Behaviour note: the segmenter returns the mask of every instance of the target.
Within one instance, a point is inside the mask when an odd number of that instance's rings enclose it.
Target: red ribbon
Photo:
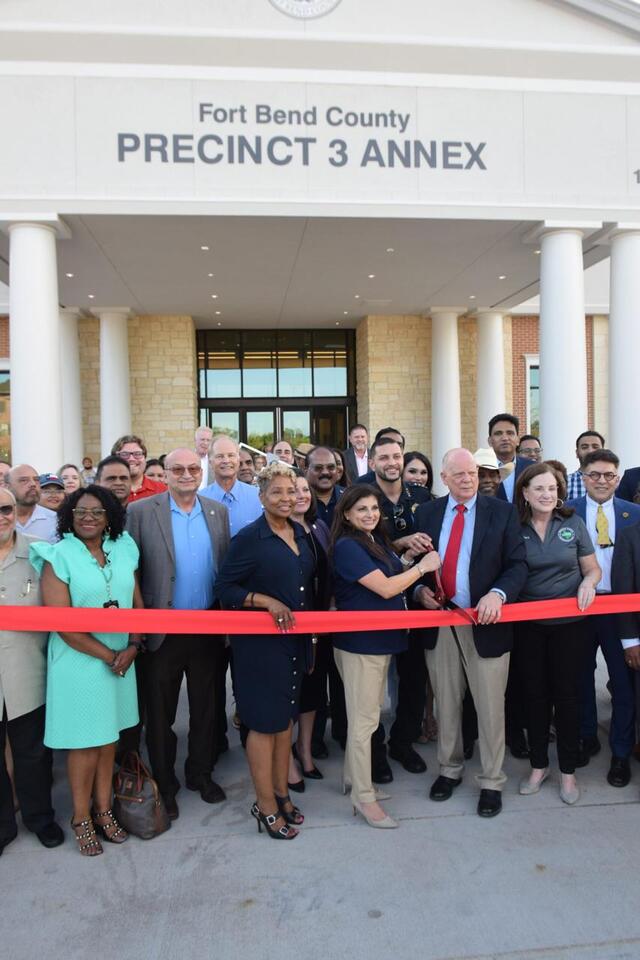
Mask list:
[[[238,611],[136,610],[87,608],[0,606],[0,630],[109,633],[180,634],[271,634],[278,631],[272,618],[267,612]],[[471,611],[442,611],[411,610],[387,612],[347,611],[295,612],[295,627],[291,632],[302,634],[331,634],[345,632],[468,625]],[[640,611],[640,594],[599,596],[586,612],[580,612],[575,598],[508,604],[503,607],[501,622],[511,622]]]

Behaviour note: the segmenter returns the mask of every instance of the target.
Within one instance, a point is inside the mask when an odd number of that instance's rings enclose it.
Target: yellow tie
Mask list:
[[[609,529],[608,520],[601,504],[598,504],[596,519],[597,543],[599,547],[608,547],[613,545],[609,535]]]

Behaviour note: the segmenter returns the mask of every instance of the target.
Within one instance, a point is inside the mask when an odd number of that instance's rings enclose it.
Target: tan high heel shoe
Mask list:
[[[381,819],[375,820],[368,816],[357,801],[352,800],[353,810],[354,817],[359,812],[366,821],[369,826],[380,829],[391,829],[396,828],[400,825],[395,820],[388,815]]]

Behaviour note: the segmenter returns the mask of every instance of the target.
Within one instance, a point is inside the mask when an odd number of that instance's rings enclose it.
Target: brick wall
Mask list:
[[[593,316],[592,321],[592,328],[591,347],[593,359],[592,365],[593,377],[593,419],[590,426],[596,429],[607,438],[609,427],[608,383],[609,379],[608,362],[609,340],[609,325],[607,316]]]
[[[6,316],[0,316],[0,357],[7,358],[10,356],[9,336],[9,318]]]
[[[428,454],[431,442],[431,380],[430,367],[431,345],[431,319],[415,316],[368,316],[361,321],[356,332],[357,394],[357,419],[366,424],[373,435],[381,426],[394,425],[405,435],[408,449],[420,449]]]
[[[474,451],[477,447],[477,426],[476,422],[477,416],[477,321],[475,317],[459,317],[458,322],[458,340],[459,362],[461,417],[461,432],[462,446]]]
[[[192,446],[197,412],[197,394],[194,323],[190,316],[145,316],[132,318],[128,324],[132,425],[133,433],[141,435],[145,440],[150,456],[155,456],[180,446]],[[82,318],[79,323],[85,452],[95,460],[100,456],[99,320],[92,318]]]

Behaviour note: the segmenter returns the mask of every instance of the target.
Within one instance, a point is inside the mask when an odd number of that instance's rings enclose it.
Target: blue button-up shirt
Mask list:
[[[175,555],[175,568],[176,572],[173,596],[173,608],[199,610],[208,609],[212,606],[216,573],[215,562],[209,529],[199,500],[197,499],[190,513],[183,511],[170,495],[171,522]]]
[[[216,481],[200,491],[202,496],[224,504],[227,508],[229,516],[230,532],[232,538],[242,529],[260,517],[264,513],[257,488],[237,480],[229,491],[225,491]]]
[[[456,593],[451,600],[458,606],[466,608],[471,606],[471,602],[469,578],[469,570],[475,523],[477,495],[465,503],[466,511],[463,515],[464,519],[464,528],[458,558],[456,574]],[[438,552],[443,562],[450,537],[452,527],[456,514],[457,501],[450,494],[443,519],[438,546]]]
[[[505,493],[506,498],[509,503],[513,503],[515,490],[515,468],[517,460],[505,462],[498,461],[500,466],[504,466],[507,463],[513,462],[514,466],[514,470],[501,482]]]

